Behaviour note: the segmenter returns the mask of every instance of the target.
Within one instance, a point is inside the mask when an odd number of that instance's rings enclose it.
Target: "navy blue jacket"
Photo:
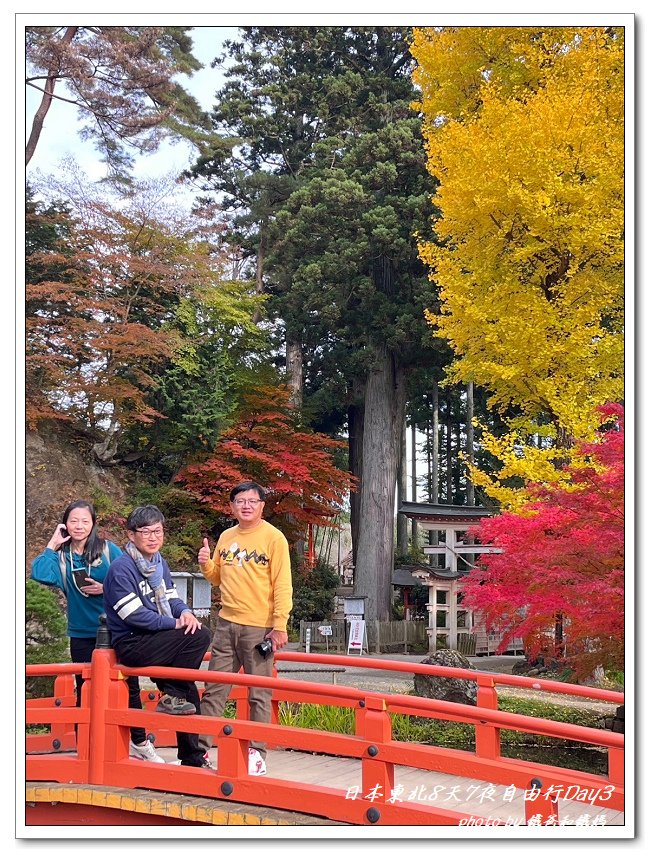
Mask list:
[[[124,554],[111,564],[104,582],[104,606],[113,644],[125,636],[142,634],[176,628],[176,620],[189,606],[179,598],[166,561],[162,560],[164,581],[166,586],[166,595],[174,618],[160,614],[155,603],[153,591],[148,582],[144,579],[130,555]]]

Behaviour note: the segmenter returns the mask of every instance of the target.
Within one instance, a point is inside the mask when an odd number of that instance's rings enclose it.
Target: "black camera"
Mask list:
[[[262,642],[255,647],[262,657],[265,658],[273,652],[273,644],[271,640],[267,638]]]

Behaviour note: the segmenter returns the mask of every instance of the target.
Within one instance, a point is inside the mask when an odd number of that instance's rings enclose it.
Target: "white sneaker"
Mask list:
[[[129,752],[130,756],[139,759],[156,763],[165,763],[165,761],[156,751],[153,745],[149,739],[146,739],[142,744],[136,744],[132,741],[130,741]]]
[[[248,754],[249,758],[248,774],[255,776],[262,776],[267,774],[267,770],[265,760],[257,749],[249,748]]]

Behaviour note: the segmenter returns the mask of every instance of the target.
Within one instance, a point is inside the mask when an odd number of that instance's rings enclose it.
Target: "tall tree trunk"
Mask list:
[[[45,118],[51,105],[53,98],[54,90],[59,71],[59,63],[57,62],[52,65],[48,71],[48,76],[45,82],[43,95],[39,106],[34,117],[30,134],[26,147],[26,166],[31,161],[41,134]],[[63,52],[72,41],[79,27],[67,27],[59,45],[59,50],[63,49]]]
[[[452,420],[451,387],[446,387],[446,407],[447,411],[446,422],[446,502],[449,504],[453,503],[453,497],[452,484],[453,480],[452,459],[452,430],[453,424]]]
[[[92,449],[96,460],[103,465],[116,465],[119,461],[115,457],[123,436],[123,431],[118,422],[112,419],[108,429],[101,441],[94,444]]]
[[[288,384],[290,393],[290,403],[293,408],[301,410],[303,401],[303,352],[301,343],[287,333],[286,342],[286,364]]]
[[[267,245],[266,230],[266,223],[262,221],[259,228],[259,237],[256,261],[256,274],[255,278],[256,286],[256,295],[260,298],[264,295],[264,286],[263,279]],[[253,311],[252,318],[254,324],[258,324],[262,317],[261,301],[260,305]]]
[[[366,597],[366,619],[388,620],[391,606],[391,580],[393,569],[394,523],[394,508],[402,426],[404,421],[406,393],[404,370],[397,363],[394,356],[384,348],[376,349],[376,362],[368,377],[366,389],[363,446],[363,468],[358,549],[355,571],[355,593]]]
[[[431,452],[432,456],[431,463],[431,503],[438,503],[439,499],[439,468],[440,446],[439,415],[439,390],[437,382],[435,382],[432,391],[432,413],[431,424],[432,428],[431,443]],[[430,545],[436,545],[438,540],[437,531],[430,530],[428,539]],[[432,565],[437,563],[434,556],[430,556],[429,563]]]
[[[457,494],[461,489],[461,479],[463,464],[461,454],[462,450],[460,412],[461,411],[460,400],[458,400],[458,406],[454,405],[455,411],[455,416],[456,422],[453,427],[455,440],[453,447],[454,460],[453,461],[453,489]]]
[[[435,382],[432,393],[432,440],[431,444],[432,454],[432,481],[431,486],[432,492],[431,501],[438,504],[439,496],[439,464],[440,444],[439,421],[439,391],[438,384]]]
[[[288,383],[290,394],[290,404],[293,408],[298,410],[302,409],[303,393],[303,356],[301,343],[287,332],[286,339],[286,363]],[[295,541],[293,547],[297,559],[300,563],[305,559],[306,545],[306,540],[304,536]]]
[[[412,422],[411,431],[411,497],[413,502],[417,502],[417,462],[416,439],[417,427],[414,421]],[[415,551],[417,549],[418,539],[418,527],[417,520],[411,520],[411,542]]]
[[[466,409],[466,454],[467,460],[466,501],[468,505],[475,505],[475,491],[473,482],[471,478],[470,469],[474,464],[474,429],[472,421],[474,414],[474,391],[473,382],[468,382],[466,389],[467,398]]]
[[[400,441],[400,457],[397,487],[398,509],[402,502],[406,500],[407,480],[406,447],[406,426],[405,422],[402,426]],[[405,515],[397,514],[397,547],[400,555],[406,557],[408,553],[408,521]]]
[[[364,403],[360,402],[351,404],[348,408],[348,460],[349,470],[358,480],[357,491],[350,494],[351,521],[351,537],[353,560],[353,566],[356,566],[359,535],[359,531],[361,499],[360,486],[363,468]]]
[[[427,421],[425,428],[426,446],[427,470],[427,496],[430,502],[431,499],[432,483],[432,465],[431,442],[431,428],[430,421]]]

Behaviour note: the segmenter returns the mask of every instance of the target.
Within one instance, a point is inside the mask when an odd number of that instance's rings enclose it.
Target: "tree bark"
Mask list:
[[[467,459],[466,492],[466,501],[468,505],[475,505],[475,491],[473,482],[471,479],[470,469],[474,464],[474,436],[472,420],[474,413],[474,393],[473,382],[468,382],[466,388],[467,399],[466,408],[466,455]]]
[[[58,64],[50,67],[44,88],[44,92],[39,106],[34,117],[30,134],[26,147],[26,166],[31,161],[42,132],[44,121],[52,102],[55,86],[58,76]],[[79,27],[67,27],[60,43],[64,50],[71,43]]]
[[[414,421],[411,427],[411,493],[413,502],[417,502],[417,466],[416,439],[417,427]],[[411,542],[414,549],[417,549],[418,537],[418,527],[417,520],[413,519],[411,522]]]
[[[376,349],[376,362],[368,377],[366,389],[363,446],[363,475],[362,479],[358,549],[355,571],[355,593],[366,597],[366,619],[388,620],[391,606],[391,580],[393,569],[394,525],[394,508],[401,435],[404,416],[406,394],[404,370],[397,364],[394,356],[386,348]]]
[[[431,501],[438,504],[439,496],[439,459],[440,445],[439,422],[439,393],[438,384],[435,382],[432,393],[432,440],[431,444],[432,456]]]
[[[446,407],[447,411],[446,424],[446,502],[449,504],[453,503],[453,493],[452,489],[453,481],[452,458],[452,431],[453,423],[452,418],[451,387],[446,387]]]
[[[440,445],[439,416],[439,390],[437,382],[433,386],[432,392],[431,445],[431,464],[430,497],[432,503],[438,503],[439,497],[439,467]],[[430,529],[428,537],[429,544],[433,545],[437,544],[438,536],[438,532]],[[430,556],[429,561],[430,565],[438,564],[435,556]]]
[[[288,384],[290,393],[290,403],[293,408],[298,410],[302,408],[303,400],[303,353],[301,343],[287,334],[286,343],[286,364]]]
[[[303,395],[303,360],[302,345],[287,333],[286,342],[286,365],[291,407],[299,411],[302,407]],[[303,562],[305,558],[306,541],[303,537],[295,541],[293,547],[297,562]]]
[[[406,425],[404,423],[402,427],[400,441],[400,458],[398,479],[397,486],[397,506],[400,507],[402,502],[406,499],[407,479],[406,450]],[[406,557],[408,553],[408,522],[406,516],[402,514],[397,514],[397,547],[400,555]]]
[[[266,239],[266,225],[262,220],[259,230],[259,239],[256,260],[256,272],[255,279],[257,296],[261,298],[264,293],[264,282],[263,282],[267,240]],[[260,305],[253,311],[252,320],[254,324],[258,324],[262,317],[262,310]]]
[[[356,491],[350,493],[351,523],[351,537],[353,561],[353,566],[356,566],[359,535],[360,509],[361,502],[360,485],[363,469],[363,442],[364,420],[364,406],[362,402],[350,405],[348,409],[348,457],[349,471],[358,479],[359,485]]]
[[[114,419],[110,424],[109,428],[102,441],[95,443],[92,450],[96,460],[103,465],[116,465],[120,461],[115,459],[116,454],[123,434],[121,427]]]

